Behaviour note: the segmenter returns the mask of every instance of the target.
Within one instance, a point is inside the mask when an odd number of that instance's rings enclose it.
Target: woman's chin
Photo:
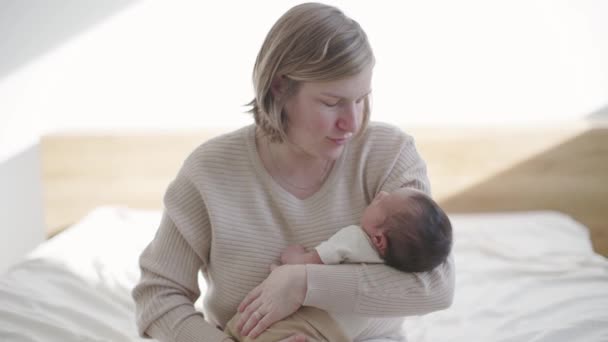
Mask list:
[[[326,157],[332,161],[334,161],[338,159],[342,153],[344,149],[344,146],[336,146],[327,151],[326,156]]]

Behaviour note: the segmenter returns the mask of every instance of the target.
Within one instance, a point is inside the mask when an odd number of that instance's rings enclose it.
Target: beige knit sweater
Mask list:
[[[359,223],[362,211],[380,190],[390,191],[401,186],[414,187],[430,193],[425,165],[415,149],[413,139],[396,128],[385,124],[371,123],[362,136],[349,142],[320,190],[303,201],[288,193],[270,177],[259,158],[255,141],[255,126],[251,125],[211,140],[198,147],[186,160],[176,178],[170,185],[164,199],[165,209],[157,234],[140,257],[141,281],[133,291],[137,312],[137,323],[140,334],[153,337],[161,341],[222,341],[227,336],[215,326],[223,327],[235,313],[238,305],[248,292],[268,277],[270,264],[279,260],[281,250],[290,244],[301,244],[310,249],[325,240],[342,227]],[[381,317],[419,315],[448,307],[452,301],[454,285],[454,262],[450,259],[431,272],[414,274],[404,273],[383,265],[307,265],[307,292],[303,305],[316,307],[332,312]],[[193,303],[200,295],[197,276],[200,270],[208,283],[203,303],[205,315],[195,310]],[[372,335],[376,324],[380,330],[381,320],[370,318],[367,334]]]

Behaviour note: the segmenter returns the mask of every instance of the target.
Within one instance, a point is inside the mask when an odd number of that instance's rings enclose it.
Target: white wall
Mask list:
[[[212,3],[199,1],[109,1],[110,5],[65,0],[56,2],[34,1],[4,1],[0,6],[0,20],[10,18],[0,25],[0,56],[12,56],[35,46],[39,48],[7,64],[0,57],[0,143],[17,137],[60,130],[181,129],[215,126],[238,126],[252,121],[242,105],[251,99],[251,71],[256,53],[272,23],[286,10],[300,1],[216,1]],[[589,0],[445,1],[374,2],[368,1],[326,1],[338,6],[361,23],[368,33],[378,59],[374,82],[374,119],[402,124],[451,123],[466,124],[552,122],[583,117],[605,106],[608,102],[608,1]]]
[[[45,239],[42,191],[40,172],[40,153],[38,143],[32,141],[29,145],[10,154],[0,155],[0,274],[4,272],[9,266],[19,260],[28,252]]]

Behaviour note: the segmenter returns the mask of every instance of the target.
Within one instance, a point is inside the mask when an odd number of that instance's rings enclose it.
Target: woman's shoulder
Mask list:
[[[203,142],[193,150],[190,156],[203,157],[209,154],[212,154],[219,151],[221,153],[234,149],[243,149],[244,145],[244,142],[247,138],[252,126],[244,126],[236,130],[218,135]]]
[[[358,143],[370,149],[374,149],[381,148],[379,149],[395,148],[400,149],[405,145],[409,145],[413,143],[413,137],[395,125],[383,122],[370,122],[360,138]]]
[[[389,168],[396,163],[398,159],[412,160],[417,159],[418,155],[413,137],[397,126],[391,124],[380,122],[370,122],[366,129],[359,138],[354,140],[350,152],[350,160],[357,164],[362,165],[368,169],[382,169]]]
[[[248,139],[251,132],[254,128],[252,124],[230,132],[219,135],[203,142],[190,153],[184,162],[184,167],[195,167],[204,163],[208,168],[214,165],[218,166],[222,165],[224,166],[231,161],[237,162],[248,156]]]
[[[363,170],[361,174],[365,180],[368,189],[373,189],[368,195],[370,199],[380,190],[390,191],[401,186],[415,186],[422,189],[428,189],[425,164],[417,151],[413,137],[394,125],[384,123],[372,122],[366,129],[352,151],[351,157],[356,170]]]

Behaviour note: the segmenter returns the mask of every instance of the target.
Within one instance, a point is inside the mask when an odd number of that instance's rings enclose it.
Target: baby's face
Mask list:
[[[402,188],[389,193],[384,191],[379,192],[364,211],[361,221],[362,228],[370,237],[379,233],[382,232],[381,226],[392,213],[399,212],[407,203],[409,196],[414,190]]]
[[[411,195],[412,195],[420,190],[405,188],[400,188],[390,193],[381,190],[363,212],[363,217],[361,217],[361,226],[370,237],[383,231],[380,228],[389,216],[402,211],[408,205],[408,201],[412,200]]]

